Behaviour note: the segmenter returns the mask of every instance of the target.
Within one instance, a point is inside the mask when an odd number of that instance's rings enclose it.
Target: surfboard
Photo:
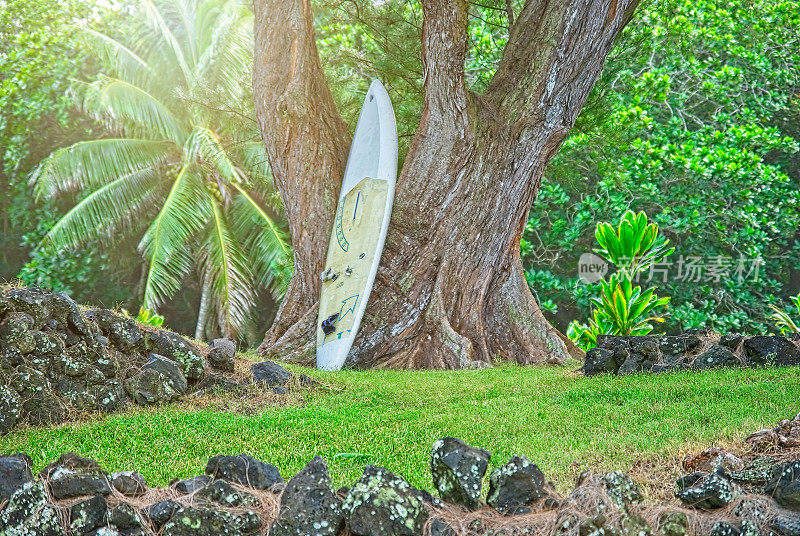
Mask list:
[[[374,80],[367,93],[355,130],[346,167],[327,253],[325,268],[320,275],[322,281],[317,328],[317,367],[322,370],[339,370],[343,366],[359,328],[374,282],[388,229],[394,196],[398,158],[398,142],[394,112],[387,92],[379,80]]]

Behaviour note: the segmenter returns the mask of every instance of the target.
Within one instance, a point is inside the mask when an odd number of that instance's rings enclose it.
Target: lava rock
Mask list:
[[[219,338],[211,341],[209,348],[213,350],[217,350],[221,354],[231,358],[235,357],[236,347],[236,343],[233,339],[227,338]]]
[[[49,425],[63,422],[67,415],[67,409],[64,404],[59,399],[48,392],[42,391],[25,398],[22,403],[21,410],[22,417],[29,423],[36,426]]]
[[[55,462],[50,464],[41,471],[40,476],[49,480],[51,494],[57,500],[89,495],[107,495],[111,494],[111,487],[106,474],[95,461],[72,453],[66,453]]]
[[[721,345],[715,345],[710,348],[695,358],[692,365],[692,369],[703,370],[724,367],[740,366],[741,362],[729,348]]]
[[[586,376],[592,376],[603,373],[608,373],[615,374],[619,368],[619,364],[615,358],[614,352],[608,349],[596,347],[587,352],[585,358],[582,370]]]
[[[365,467],[363,475],[350,490],[342,505],[346,523],[350,532],[360,536],[407,536],[422,535],[423,527],[428,517],[428,512],[425,506],[423,495],[420,491],[412,487],[403,479],[384,468],[369,465]]]
[[[434,485],[443,500],[455,504],[462,505],[471,510],[480,508],[481,483],[487,469],[491,456],[488,451],[470,446],[459,438],[446,437],[434,442],[431,457],[431,469]]]
[[[523,456],[513,456],[507,464],[491,472],[490,479],[490,485],[487,497],[487,504],[500,511],[506,511],[523,507],[532,503],[546,494],[545,481],[544,475],[538,466]]]
[[[659,338],[654,336],[639,336],[639,337],[630,337],[630,346],[631,352],[640,354],[646,359],[650,361],[654,361],[658,359],[660,354],[659,345]]]
[[[0,385],[0,435],[7,433],[16,425],[19,420],[21,411],[21,403],[18,394],[10,388],[4,385]]]
[[[150,369],[156,371],[169,380],[169,384],[165,384],[166,397],[170,398],[174,397],[176,398],[185,393],[188,386],[187,381],[182,372],[180,364],[163,356],[151,353],[147,362],[142,366],[142,370],[146,370]]]
[[[213,348],[208,352],[207,358],[210,365],[212,367],[223,372],[234,372],[235,366],[235,361],[233,357],[229,355],[219,348]]]
[[[659,341],[659,350],[663,356],[672,356],[685,354],[692,351],[698,347],[701,341],[697,335],[691,334],[684,334],[682,335],[661,337]]]
[[[265,361],[251,365],[253,378],[256,383],[262,383],[269,387],[282,386],[287,384],[291,377],[291,373],[283,367],[271,361]]]
[[[319,536],[336,536],[344,520],[341,508],[341,502],[331,488],[331,482],[327,466],[322,458],[317,456],[288,482],[282,495],[279,513],[270,531],[270,536],[302,536],[308,534]]]
[[[240,536],[243,532],[234,526],[232,517],[229,513],[210,509],[193,507],[182,507],[173,514],[172,518],[164,525],[162,536]]]
[[[256,506],[260,503],[257,498],[250,494],[237,490],[226,481],[218,478],[195,493],[193,497],[197,501],[217,504],[226,507],[251,507]]]
[[[147,485],[144,478],[140,473],[133,471],[127,471],[125,472],[119,472],[111,474],[111,484],[117,491],[126,496],[133,497],[144,495],[147,490]]]
[[[731,480],[746,485],[763,487],[771,479],[773,470],[776,464],[774,460],[768,456],[759,456],[745,463],[743,468],[736,470],[725,469],[730,470],[729,476]]]
[[[156,353],[180,363],[184,376],[191,382],[196,382],[202,377],[205,367],[205,360],[198,352],[195,346],[179,335],[163,330],[147,332],[147,339],[148,347]]]
[[[206,475],[200,475],[192,478],[180,480],[175,483],[175,489],[182,494],[191,494],[203,488],[213,482],[213,477]]]
[[[0,456],[0,503],[2,503],[10,498],[13,493],[20,489],[27,483],[33,481],[33,476],[31,471],[32,461],[30,457],[25,454],[18,453],[16,454]]]
[[[144,405],[155,404],[172,400],[180,396],[178,392],[172,387],[172,380],[152,368],[141,370],[138,374],[124,381],[124,387],[125,391],[130,398],[139,405]]]
[[[14,371],[15,368],[24,364],[24,359],[22,353],[14,346],[8,346],[0,347],[0,372],[4,372],[8,374]]]
[[[690,368],[686,361],[686,356],[679,354],[678,355],[664,356],[660,361],[653,364],[650,370],[651,372],[656,373],[671,372],[678,371]]]
[[[633,374],[650,371],[654,363],[654,359],[639,353],[631,352],[629,356],[619,368],[616,374],[623,375]]]
[[[94,495],[96,496],[74,504],[70,509],[70,528],[73,533],[86,534],[97,528],[105,524],[108,508],[105,498],[101,495]]]
[[[623,512],[628,512],[630,505],[641,502],[644,499],[639,488],[630,476],[621,471],[613,471],[603,475],[602,482],[605,487],[609,497],[616,508]]]
[[[732,350],[736,350],[744,339],[743,335],[737,334],[726,334],[721,336],[719,343],[721,345]]]
[[[51,385],[44,372],[38,370],[32,367],[27,366],[23,366],[18,368],[16,373],[12,376],[10,381],[11,387],[15,389],[22,397],[25,397],[50,390]]]
[[[677,511],[667,511],[660,514],[658,518],[657,525],[658,531],[665,536],[685,536],[688,534],[689,522],[687,515],[683,512]]]
[[[430,536],[457,536],[457,534],[449,524],[439,518],[434,518],[430,524]]]
[[[40,288],[36,287],[22,288],[12,289],[4,293],[4,297],[13,310],[30,315],[33,320],[33,327],[42,326],[51,314],[50,307],[51,297],[51,293]]]
[[[57,292],[51,294],[49,300],[50,316],[59,324],[63,326],[66,325],[68,316],[72,313],[80,314],[80,309],[76,302],[65,292]]]
[[[741,533],[739,529],[730,524],[726,522],[717,522],[712,528],[708,536],[740,536]]]
[[[156,529],[160,529],[165,524],[169,521],[182,506],[181,504],[171,500],[162,500],[150,506],[147,510],[147,514]]]
[[[284,482],[276,467],[256,459],[246,454],[241,454],[234,456],[215,456],[209,460],[205,473],[215,478],[219,478],[249,487],[263,490],[271,488],[274,484]]]
[[[232,521],[233,526],[246,535],[252,534],[257,532],[261,529],[262,523],[260,516],[256,513],[252,511],[246,511],[242,513],[234,515]],[[318,532],[314,534],[319,534]]]
[[[108,521],[111,526],[127,533],[144,529],[143,521],[133,506],[127,503],[120,503],[108,512]]]
[[[317,387],[321,385],[320,383],[309,376],[307,374],[301,373],[298,378],[301,386],[306,387]]]
[[[777,465],[773,471],[772,478],[765,487],[764,493],[772,497],[780,505],[790,509],[800,511],[800,461],[794,461]]]
[[[65,400],[71,407],[73,409],[80,411],[89,411],[98,409],[98,403],[93,389],[89,388],[78,388],[63,394]]]
[[[40,331],[33,331],[32,335],[34,342],[33,354],[39,356],[54,356],[58,355],[65,350],[64,342],[61,338],[54,334]]]
[[[31,353],[35,347],[35,342],[31,332],[34,325],[34,321],[30,314],[22,312],[14,312],[8,314],[0,323],[0,346],[4,347],[9,346],[15,346],[23,355]]]
[[[782,536],[800,536],[800,519],[796,516],[780,515],[773,518],[770,524],[770,528]]]
[[[127,396],[121,384],[116,381],[110,381],[106,384],[93,387],[91,391],[97,404],[97,409],[109,413],[123,408],[127,403]]]
[[[195,387],[197,391],[212,390],[217,389],[229,393],[239,391],[244,387],[242,383],[234,379],[229,378],[221,374],[208,373],[197,383]]]
[[[790,341],[786,338],[781,336],[755,336],[747,338],[744,342],[744,347],[748,365],[777,365],[786,366],[800,364],[800,350]]]
[[[67,536],[61,525],[57,510],[52,505],[48,504],[44,486],[41,482],[34,481],[25,484],[11,496],[7,504],[0,512],[0,527],[3,531],[2,534],[10,536],[20,535],[29,536]]]
[[[678,490],[674,495],[687,506],[705,510],[720,508],[732,502],[735,497],[735,489],[722,470],[717,470],[706,475],[690,475],[678,480]]]
[[[100,329],[115,348],[128,355],[141,355],[146,351],[146,347],[144,338],[135,321],[106,309],[97,308],[85,312],[85,316],[97,324]]]

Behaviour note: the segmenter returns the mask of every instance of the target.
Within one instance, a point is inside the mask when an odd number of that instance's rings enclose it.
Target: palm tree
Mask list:
[[[98,78],[77,88],[83,110],[105,123],[110,137],[83,141],[54,152],[38,166],[31,179],[38,197],[78,193],[80,201],[59,220],[43,241],[43,247],[76,248],[92,240],[110,241],[120,234],[134,233],[141,238],[138,247],[147,265],[143,293],[143,306],[154,310],[181,289],[184,280],[193,273],[198,279],[202,293],[195,337],[213,333],[237,337],[252,318],[259,288],[268,289],[279,299],[285,278],[276,277],[276,265],[290,266],[291,251],[276,215],[282,210],[272,187],[266,154],[252,119],[252,14],[241,0],[140,0],[135,3],[124,38],[82,28],[107,68]]]

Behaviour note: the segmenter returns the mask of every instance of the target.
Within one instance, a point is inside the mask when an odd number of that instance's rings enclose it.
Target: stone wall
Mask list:
[[[367,466],[353,486],[333,490],[326,462],[317,456],[286,483],[276,467],[245,454],[211,457],[203,475],[177,480],[165,488],[150,488],[138,472],[107,473],[93,460],[67,453],[33,477],[30,458],[23,454],[0,456],[0,533],[4,536],[246,536],[250,535],[291,536],[509,536],[800,536],[800,461],[785,462],[760,455],[744,461],[716,447],[683,461],[689,473],[677,480],[674,502],[656,505],[646,505],[638,485],[624,472],[583,473],[570,493],[561,496],[536,464],[521,455],[492,465],[491,453],[449,436],[434,443],[430,457],[432,482],[438,497],[410,486],[401,476],[383,467]],[[781,432],[800,439],[800,415],[779,425]]]
[[[712,332],[697,330],[674,336],[620,336],[602,335],[598,337],[598,346],[587,352],[582,370],[588,376],[603,373],[611,373],[620,375],[645,372],[661,372],[681,370],[705,370],[723,367],[747,367],[800,365],[800,333],[789,336],[756,336],[748,337],[734,334],[722,335]]]
[[[235,343],[227,339],[216,339],[209,347],[194,343],[173,332],[144,325],[112,310],[80,308],[66,293],[52,293],[36,288],[0,288],[0,434],[6,433],[19,423],[42,425],[57,423],[82,412],[114,412],[131,404],[146,405],[170,402],[199,391],[216,388],[231,390],[251,388],[258,385],[284,395],[292,377],[292,373],[273,363],[243,364],[236,370]],[[300,382],[313,385],[311,379],[301,375]]]

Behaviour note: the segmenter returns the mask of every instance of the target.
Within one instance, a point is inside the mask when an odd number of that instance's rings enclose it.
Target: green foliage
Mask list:
[[[325,373],[315,370],[296,369],[333,388],[302,392],[296,404],[264,404],[248,411],[234,411],[236,401],[224,398],[208,402],[222,411],[175,403],[158,410],[133,406],[121,414],[107,415],[54,427],[22,427],[0,438],[1,452],[23,452],[33,457],[35,472],[65,452],[76,452],[97,460],[109,472],[138,469],[150,485],[166,486],[173,478],[186,478],[202,473],[209,458],[221,452],[246,452],[277,466],[286,479],[300,471],[316,454],[326,458],[335,486],[352,485],[368,462],[402,473],[414,487],[431,490],[430,451],[433,441],[452,435],[491,452],[493,467],[502,465],[513,455],[524,454],[537,463],[562,493],[574,486],[575,475],[586,470],[630,470],[635,466],[660,467],[657,480],[672,483],[672,465],[662,463],[677,453],[699,451],[711,445],[733,441],[795,414],[800,396],[800,368],[737,368],[699,373],[690,371],[649,375],[583,377],[572,372],[572,367],[500,367],[475,371],[406,371],[372,370]],[[564,423],[580,423],[580,433]]]
[[[579,284],[575,268],[580,255],[592,248],[594,224],[629,209],[647,212],[682,255],[668,263],[669,276],[659,280],[659,287],[672,297],[671,312],[665,326],[671,332],[703,326],[720,330],[765,333],[769,328],[769,304],[798,291],[800,259],[800,170],[798,152],[800,109],[797,96],[800,85],[800,18],[795,1],[652,0],[643,4],[615,47],[594,90],[573,131],[549,167],[523,237],[523,257],[529,282],[540,298],[559,304],[555,324],[565,327],[571,319],[591,314],[591,297],[599,297],[600,288]],[[691,264],[701,265],[701,272],[691,272]]]
[[[251,80],[252,58],[252,14],[243,3],[233,0],[165,0],[154,3],[144,0],[135,2],[119,36],[87,27],[79,29],[103,64],[102,74],[90,81],[78,83],[75,90],[85,113],[108,126],[108,136],[82,141],[55,151],[39,165],[31,178],[38,196],[46,198],[77,192],[87,193],[43,238],[43,245],[53,251],[78,247],[95,240],[110,242],[122,237],[140,237],[138,248],[147,263],[143,292],[143,307],[153,310],[182,290],[186,277],[197,277],[202,293],[195,336],[220,333],[230,337],[245,332],[259,304],[256,295],[260,289],[270,289],[277,300],[284,286],[275,267],[289,264],[291,253],[281,222],[265,154],[253,118]]]
[[[607,280],[599,280],[600,296],[588,299],[594,308],[587,325],[574,321],[568,326],[567,335],[585,351],[597,345],[597,336],[601,334],[627,335],[646,335],[653,330],[652,322],[664,322],[663,318],[655,316],[657,309],[668,305],[670,297],[657,297],[654,289],[642,290],[640,286],[634,286],[633,281],[637,275],[664,261],[674,250],[666,239],[658,234],[658,225],[648,222],[646,213],[627,211],[616,228],[607,222],[598,222],[595,234],[599,246],[594,251],[616,266],[617,271]]]
[[[73,113],[73,102],[68,92],[70,81],[94,73],[97,67],[71,26],[85,21],[104,26],[112,21],[111,12],[101,7],[77,0],[58,0],[49,4],[20,0],[6,0],[0,9],[0,222],[4,230],[0,235],[0,279],[10,280],[18,276],[24,284],[41,286],[70,292],[78,299],[110,304],[130,298],[129,283],[124,279],[130,274],[126,264],[117,262],[91,244],[77,255],[72,251],[46,253],[35,247],[63,212],[63,207],[53,202],[35,204],[26,179],[32,168],[57,145],[72,143],[87,135],[95,126],[93,122]]]
[[[796,333],[800,332],[800,320],[797,322],[794,321],[789,313],[774,306],[772,306],[774,313],[770,318],[775,321],[776,325],[783,334]],[[790,300],[794,305],[799,318],[800,318],[800,295],[794,297],[790,297]]]
[[[673,253],[675,248],[668,248],[669,241],[658,235],[658,225],[654,223],[648,223],[647,216],[643,211],[636,215],[633,211],[627,211],[622,217],[616,230],[609,222],[599,222],[595,231],[595,237],[599,245],[594,251],[612,263],[621,271],[631,277],[635,274],[645,270],[654,265]]]
[[[143,308],[145,307],[140,307],[136,320],[141,323],[147,325],[158,327],[162,327],[164,322],[164,317],[155,313],[149,309]]]

